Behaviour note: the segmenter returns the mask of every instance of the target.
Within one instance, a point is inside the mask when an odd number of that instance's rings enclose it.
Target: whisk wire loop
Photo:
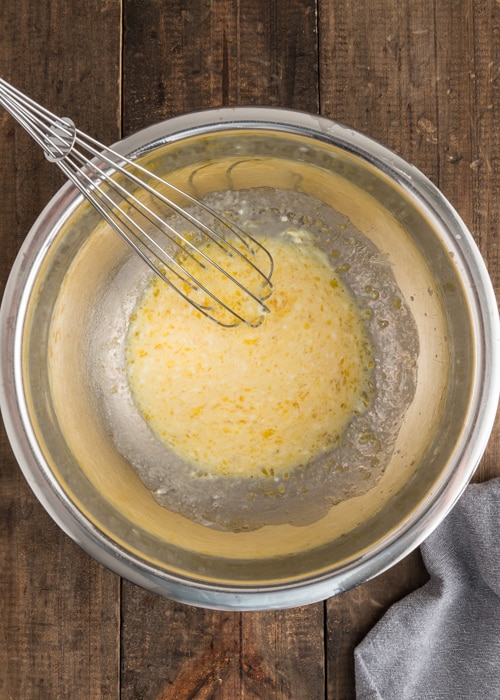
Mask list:
[[[89,197],[97,210],[116,230],[122,236],[126,232],[125,239],[149,266],[152,262],[141,245],[142,240],[147,236],[150,249],[161,262],[163,267],[167,267],[182,281],[190,280],[192,289],[200,289],[213,298],[212,293],[191,274],[180,265],[174,256],[170,255],[147,233],[145,228],[139,225],[138,220],[122,208],[116,208],[114,199],[101,188],[96,185],[95,175],[106,181],[106,173],[99,165],[94,163],[92,176],[87,173],[85,169],[78,168],[78,163],[66,157],[65,161],[59,165],[63,171],[70,179],[74,177],[79,178],[74,182],[84,194]],[[137,197],[132,194],[118,182],[108,181],[115,193],[126,196],[128,206],[153,226],[161,226],[165,234],[175,243],[176,230],[164,221],[154,212],[145,208]],[[161,269],[156,271],[164,281],[171,285],[171,281]],[[85,158],[75,149],[71,154],[85,164]],[[199,264],[202,264],[186,249],[188,255]],[[200,305],[200,308],[210,311],[212,307]],[[190,241],[186,239],[186,245],[196,249]],[[198,251],[206,260],[207,256],[201,251]]]
[[[157,275],[199,311],[221,325],[230,327],[243,323],[252,326],[260,325],[268,308],[264,302],[273,292],[271,279],[274,267],[272,256],[262,244],[235,223],[214,209],[133,160],[122,155],[77,129],[71,119],[58,117],[0,78],[0,103],[42,148],[48,160],[55,163],[99,213]]]

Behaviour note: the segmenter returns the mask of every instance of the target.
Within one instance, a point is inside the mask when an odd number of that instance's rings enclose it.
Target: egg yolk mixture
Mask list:
[[[370,382],[373,354],[361,312],[351,294],[336,274],[326,255],[311,244],[297,243],[293,236],[259,239],[274,257],[273,293],[266,303],[270,311],[258,327],[242,324],[232,328],[221,327],[198,312],[159,278],[153,279],[143,293],[130,319],[125,354],[129,385],[138,409],[156,435],[199,473],[242,478],[285,475],[293,468],[306,463],[335,445],[353,416],[367,408],[370,401]]]

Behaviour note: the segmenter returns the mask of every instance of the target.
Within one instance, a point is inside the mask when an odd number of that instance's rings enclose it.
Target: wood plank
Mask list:
[[[122,647],[123,653],[122,700],[178,700],[186,698],[224,700],[266,698],[281,700],[322,697],[324,691],[323,634],[323,606],[319,604],[290,610],[255,613],[215,612],[168,601],[124,582]]]
[[[13,457],[2,426],[0,433],[0,590],[0,697],[5,698],[118,698],[119,684],[119,579],[89,557],[64,535],[43,510],[29,489]],[[0,3],[0,75],[48,106],[72,117],[84,128],[93,130],[105,139],[116,139],[119,135],[120,1],[110,0],[104,5],[96,0],[83,4],[43,0],[37,3]],[[38,146],[2,112],[0,116],[0,190],[3,196],[0,211],[0,274],[2,289],[20,244],[37,215],[63,180],[55,167],[47,162]]]
[[[0,696],[7,698],[113,698],[119,687],[118,664],[119,633],[118,578],[85,554],[65,536],[42,509],[20,476],[6,478],[7,459],[2,460],[1,532],[0,549],[2,556],[0,574],[0,588],[2,592],[0,622]],[[12,464],[12,473],[18,466]]]
[[[123,587],[122,666],[121,700],[178,700],[185,698],[226,698],[240,698],[241,680],[239,670],[240,614],[235,613],[217,613],[169,601],[124,582]]]
[[[193,0],[173,0],[167,4],[145,2],[141,0],[127,0],[125,4],[124,87],[125,106],[124,125],[127,133],[154,122],[182,113],[224,105],[249,104],[277,105],[316,112],[318,107],[318,87],[315,0],[277,0],[272,3],[260,0],[235,3],[231,0],[220,0],[215,3]]]
[[[271,698],[278,700],[297,700],[303,698],[323,698],[325,685],[325,667],[323,631],[324,623],[324,607],[321,603],[288,610],[242,614],[241,657],[240,663],[243,675],[243,687],[242,700],[253,700],[257,698]]]
[[[319,52],[321,113],[345,123],[375,138],[418,166],[433,180],[437,180],[437,166],[433,144],[437,119],[435,92],[436,74],[434,56],[434,44],[435,38],[433,0],[427,0],[414,4],[409,0],[359,0],[338,0],[334,3],[324,0],[319,0]]]
[[[500,176],[498,165],[500,150],[500,135],[497,116],[500,109],[500,4],[494,0],[478,3],[469,1],[450,8],[450,20],[461,22],[465,32],[460,41],[454,40],[449,47],[449,74],[451,78],[449,87],[440,93],[440,104],[446,104],[448,111],[445,126],[449,132],[457,134],[458,150],[462,157],[458,164],[447,163],[442,168],[442,186],[469,226],[484,258],[494,285],[497,301],[500,297]],[[475,481],[483,481],[500,476],[500,422],[497,417],[492,436],[475,477]],[[438,15],[442,27],[447,20]]]
[[[398,564],[374,579],[340,595],[326,601],[327,615],[326,629],[327,639],[327,690],[326,697],[330,700],[355,700],[354,667],[354,649],[380,619],[388,608],[403,597],[428,581],[428,576],[422,563],[419,551],[415,551]]]
[[[355,127],[384,143],[412,162],[436,183],[439,179],[439,160],[437,155],[438,117],[435,89],[437,78],[436,69],[434,3],[430,0],[414,3],[399,0],[365,1],[338,0],[334,3],[319,0],[320,89],[322,113]],[[373,580],[327,602],[327,697],[331,700],[355,700],[353,650],[390,605],[428,579],[417,551],[389,571]]]
[[[238,3],[226,0],[215,3],[178,0],[166,4],[150,3],[128,0],[125,4],[124,86],[124,130],[128,133],[170,116],[220,105],[267,104],[317,111],[318,91],[315,4],[310,0],[246,1]],[[323,605],[273,613],[228,613],[199,610],[158,598],[123,582],[122,700],[137,698],[213,698],[219,700],[262,698],[318,698],[324,695]],[[302,660],[308,658],[307,668]]]
[[[431,0],[414,3],[395,1],[356,2],[341,0],[332,3],[320,1],[319,39],[321,112],[361,129],[393,148],[416,165],[439,186],[471,228],[493,273],[493,281],[498,292],[499,174],[493,163],[499,147],[499,136],[493,124],[499,98],[498,85],[500,46],[498,34],[500,15],[498,3],[448,2],[436,3]],[[327,696],[330,700],[355,698],[353,650],[389,606],[428,580],[418,550],[384,574],[357,588],[327,602]],[[500,475],[498,455],[498,422],[476,478],[482,480]]]

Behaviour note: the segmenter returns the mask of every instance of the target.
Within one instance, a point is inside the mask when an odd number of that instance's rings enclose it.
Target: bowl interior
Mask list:
[[[119,444],[119,427],[113,426],[113,402],[102,402],[103,385],[113,392],[110,368],[120,362],[121,344],[113,342],[114,324],[130,311],[144,280],[141,264],[122,241],[76,195],[50,232],[50,245],[40,249],[37,272],[28,291],[23,332],[23,384],[29,419],[45,468],[74,507],[107,540],[158,571],[210,584],[214,582],[232,586],[273,585],[311,578],[344,569],[386,546],[426,510],[432,495],[448,479],[462,453],[468,421],[467,411],[474,385],[477,341],[452,237],[422,197],[357,154],[323,140],[274,128],[220,128],[204,133],[196,133],[142,149],[141,162],[179,187],[201,197],[212,191],[264,187],[285,189],[315,196],[340,213],[377,246],[390,263],[401,294],[412,313],[419,337],[418,378],[414,398],[404,417],[392,457],[381,479],[368,491],[334,504],[318,521],[299,526],[287,524],[269,525],[247,532],[226,532],[206,527],[158,505],[128,463]],[[133,434],[120,436],[133,442]]]

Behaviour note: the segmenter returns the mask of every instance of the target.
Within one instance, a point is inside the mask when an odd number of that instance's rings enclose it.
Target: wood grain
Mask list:
[[[499,234],[500,184],[500,136],[496,116],[500,109],[500,2],[491,0],[261,0],[67,0],[7,0],[0,4],[0,74],[106,143],[172,115],[223,105],[258,104],[298,108],[332,117],[370,134],[414,163],[445,193],[472,231],[489,268],[496,293],[500,290]],[[351,700],[355,697],[353,649],[392,604],[425,582],[427,576],[417,551],[376,579],[325,602],[294,610],[260,613],[225,613],[197,609],[168,601],[125,582],[89,558],[55,526],[27,487],[0,426],[0,697],[9,700],[119,700],[272,700]],[[0,289],[29,226],[63,180],[26,135],[0,112]],[[499,477],[500,430],[498,421],[475,479]]]
[[[449,49],[454,65],[463,67],[455,69],[454,99],[456,104],[455,123],[459,120],[457,130],[463,143],[465,156],[460,163],[462,171],[456,178],[462,182],[461,188],[454,192],[452,188],[453,172],[442,184],[460,213],[464,210],[464,214],[482,253],[494,285],[497,301],[500,293],[500,174],[499,166],[500,138],[497,115],[500,109],[500,4],[492,0],[476,5],[470,0],[462,12],[462,19],[471,30],[458,47],[454,41]],[[500,423],[497,418],[492,435],[474,480],[483,481],[500,475]],[[468,132],[470,136],[470,152],[466,150]]]
[[[28,487],[12,455],[2,426],[0,434],[0,698],[7,700],[105,698],[119,697],[119,579],[94,561],[69,540],[42,509]],[[119,121],[120,5],[118,0],[105,3],[95,0],[83,4],[53,0],[38,2],[4,2],[0,4],[0,75],[51,108],[72,117],[84,128],[99,134],[104,139],[117,139]],[[2,289],[21,242],[38,214],[63,180],[55,167],[47,162],[38,146],[2,112],[0,116],[0,234],[1,238],[0,271]]]
[[[340,0],[334,3],[320,0],[319,25],[321,110],[328,115],[350,124],[380,140],[419,167],[447,196],[470,227],[492,273],[492,279],[498,292],[498,191],[498,170],[491,161],[499,151],[498,137],[492,122],[499,95],[493,84],[498,78],[499,5],[495,2],[481,4],[423,1],[416,3],[385,0],[353,2]],[[344,595],[327,601],[327,698],[342,700],[355,699],[353,650],[391,604],[425,582],[427,576],[417,551],[388,572]],[[498,464],[498,421],[476,478],[483,480],[500,475]]]
[[[126,132],[133,131],[153,122],[179,114],[223,105],[248,104],[277,105],[316,112],[318,107],[317,43],[315,5],[314,0],[245,0],[236,3],[231,0],[220,0],[215,3],[204,0],[174,0],[168,3],[127,0],[124,6],[125,39],[124,52],[124,126]]]
[[[323,606],[318,604],[292,610],[245,614],[204,610],[168,601],[128,584],[123,589],[122,666],[122,700],[177,700],[181,698],[207,698],[221,700],[268,698],[287,700],[322,697],[325,684],[324,673]]]
[[[176,0],[172,3],[126,2],[125,9],[124,95],[124,128],[126,133],[173,115],[220,105],[255,104],[279,105],[316,112],[318,107],[318,85],[315,4],[309,0],[282,0],[275,2],[248,0],[238,3],[226,0],[216,3]],[[221,613],[188,608],[154,597],[126,583],[123,588],[122,691],[124,700],[138,697],[164,700],[187,698],[213,698],[219,700],[274,698],[285,700],[322,697],[324,692],[323,604],[280,613]],[[306,668],[300,658],[309,659]]]
[[[327,668],[326,697],[330,700],[355,700],[354,669],[354,649],[379,620],[390,606],[426,582],[429,578],[422,562],[418,549],[383,574],[358,587],[326,601]]]

